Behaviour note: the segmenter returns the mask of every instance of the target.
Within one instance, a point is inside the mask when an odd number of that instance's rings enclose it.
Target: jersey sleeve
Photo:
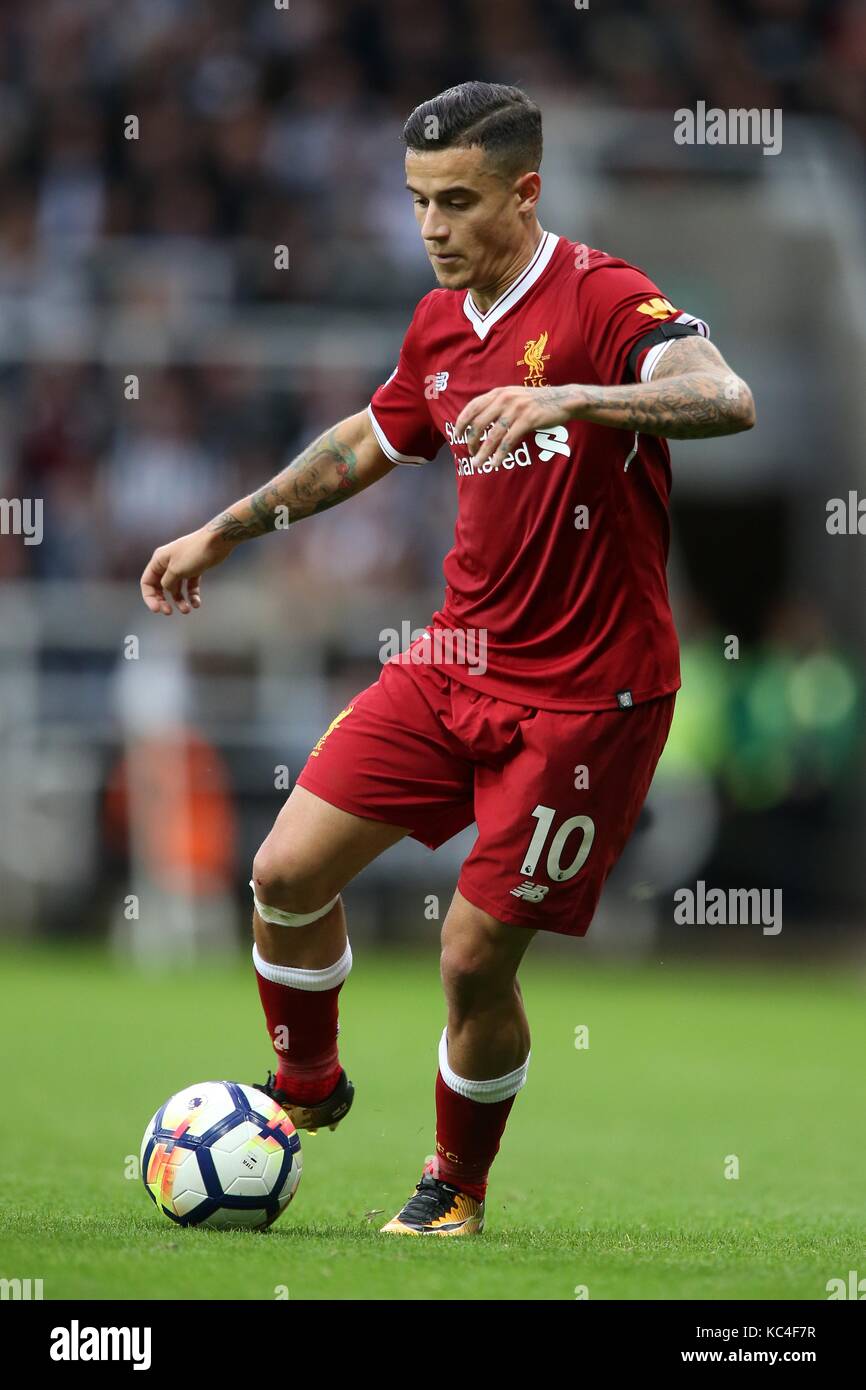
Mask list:
[[[443,438],[434,425],[429,409],[425,378],[421,369],[419,321],[423,320],[423,299],[415,313],[404,338],[396,367],[389,378],[374,392],[368,412],[376,438],[384,454],[395,463],[419,465],[432,460],[440,450]]]
[[[613,385],[650,380],[660,358],[675,339],[693,334],[709,338],[709,327],[704,321],[674,306],[642,271],[635,267],[617,262],[599,265],[585,272],[578,287],[578,310],[586,345],[602,385]]]

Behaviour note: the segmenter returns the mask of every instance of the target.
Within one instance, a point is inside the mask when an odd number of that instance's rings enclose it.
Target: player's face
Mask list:
[[[495,169],[480,147],[406,152],[406,174],[421,235],[436,276],[442,287],[457,290],[466,288],[481,289],[496,284],[525,250],[528,221],[533,220],[540,182],[538,174],[525,174],[511,182]]]

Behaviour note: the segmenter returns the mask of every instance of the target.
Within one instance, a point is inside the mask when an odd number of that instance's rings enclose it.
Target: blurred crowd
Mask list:
[[[135,580],[154,547],[202,525],[240,497],[260,487],[334,420],[363,408],[392,365],[352,375],[350,382],[291,383],[274,373],[234,367],[173,366],[142,374],[138,401],[124,401],[121,375],[94,364],[55,363],[11,366],[0,372],[0,437],[7,454],[0,462],[0,496],[42,498],[44,535],[40,545],[0,544],[0,580],[23,577],[46,580]],[[302,582],[336,592],[354,585],[415,590],[438,585],[457,502],[451,469],[430,466],[404,469],[351,503],[292,527],[290,532],[241,549],[230,562],[236,576],[266,563],[274,581],[299,596]],[[431,516],[433,525],[418,527],[422,515]],[[348,402],[340,410],[334,397]]]
[[[543,98],[671,110],[682,104],[759,105],[834,115],[866,138],[866,7],[854,0],[610,0],[583,10],[565,0],[453,0],[422,6],[399,0],[293,0],[287,9],[265,0],[46,0],[37,6],[0,6],[0,495],[43,497],[47,524],[42,546],[0,547],[0,575],[133,577],[152,545],[199,524],[279,469],[318,429],[362,406],[393,363],[385,356],[337,379],[254,368],[165,364],[148,375],[134,410],[125,402],[121,379],[81,342],[112,308],[141,308],[173,292],[153,267],[191,279],[225,247],[229,257],[208,270],[210,287],[221,278],[226,318],[251,307],[275,311],[388,307],[399,323],[431,282],[402,186],[400,129],[416,102],[471,75],[518,82]],[[359,582],[381,570],[386,533],[391,577],[402,585],[435,582],[449,530],[454,488],[447,470],[427,469],[353,510],[352,545],[339,551]],[[286,563],[316,570],[325,536],[339,544],[348,524],[339,508],[296,542]],[[445,522],[404,543],[400,521],[421,509]],[[261,248],[287,244],[294,273],[280,274]]]
[[[285,10],[266,0],[46,0],[38,6],[0,7],[0,239],[5,276],[39,243],[85,246],[105,237],[272,237],[275,225],[303,259],[306,280],[284,291],[318,301],[333,281],[332,248],[364,231],[384,240],[392,255],[406,254],[408,231],[399,156],[401,122],[418,101],[470,76],[518,82],[549,100],[671,110],[703,100],[711,107],[757,106],[835,115],[866,140],[866,10],[860,0],[608,0],[583,10],[565,0],[444,0],[433,6],[400,0],[293,0]],[[278,294],[279,279],[262,286],[252,270],[239,288],[247,296]],[[123,121],[131,114],[139,118],[140,138],[130,140]]]
[[[432,280],[403,185],[401,125],[416,103],[471,76],[521,84],[547,108],[675,111],[679,106],[766,107],[833,118],[852,144],[866,143],[866,7],[861,0],[589,0],[587,7],[569,0],[275,0],[40,0],[40,4],[0,5],[0,498],[43,499],[42,544],[0,543],[0,580],[121,580],[135,605],[135,582],[153,547],[197,526],[267,480],[328,425],[362,408],[393,367],[403,327]],[[765,625],[739,664],[721,661],[720,612],[696,622],[672,565],[689,700],[682,700],[657,784],[664,834],[645,840],[657,888],[665,855],[676,883],[686,851],[723,881],[756,882],[778,845],[775,879],[805,908],[824,902],[816,873],[852,819],[850,779],[863,745],[864,673],[828,627],[810,633],[800,607],[785,627]],[[263,741],[252,750],[236,694],[227,720],[218,681],[196,686],[195,718],[238,733],[205,753],[243,807],[238,864],[247,862],[279,799],[269,790],[273,757],[295,763],[347,694],[376,677],[370,642],[349,640],[357,596],[385,594],[382,610],[427,621],[427,592],[438,594],[456,506],[453,468],[402,468],[360,498],[233,555],[232,573],[252,579],[285,607],[287,631],[300,605],[342,615],[344,636],[323,640],[326,693],[314,678],[279,689],[257,725]],[[30,865],[36,885],[56,873],[59,894],[43,920],[80,930],[102,857],[87,799],[105,780],[112,852],[125,853],[129,751],[117,738],[114,675],[96,652],[44,651],[39,759],[3,773],[20,832],[5,845],[6,886]],[[188,862],[209,873],[232,863],[230,817],[200,808],[169,831]],[[25,673],[12,721],[26,725],[38,703]],[[90,741],[67,750],[65,724],[77,719]],[[176,757],[153,758],[152,775],[171,777]],[[274,266],[275,245],[289,247],[289,273]],[[331,333],[325,349],[308,350],[320,328]],[[5,690],[16,680],[13,643]],[[178,692],[161,674],[165,701]]]

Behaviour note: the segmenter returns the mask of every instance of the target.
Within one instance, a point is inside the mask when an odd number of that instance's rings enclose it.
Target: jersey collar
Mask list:
[[[558,235],[544,231],[532,258],[520,275],[486,313],[481,313],[474,304],[469,290],[463,300],[463,310],[478,337],[483,340],[491,329],[529,290],[539,279],[547,267],[560,239]]]

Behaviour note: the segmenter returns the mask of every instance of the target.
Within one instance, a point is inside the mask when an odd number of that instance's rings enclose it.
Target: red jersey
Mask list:
[[[368,411],[380,446],[395,463],[418,465],[435,458],[444,439],[451,448],[459,492],[454,545],[444,561],[445,602],[431,620],[431,661],[447,650],[449,676],[506,701],[547,709],[600,710],[635,704],[676,690],[680,685],[678,644],[665,579],[669,532],[670,457],[666,440],[578,420],[534,431],[494,468],[489,460],[478,470],[454,424],[467,401],[498,386],[613,385],[648,379],[672,338],[695,332],[708,336],[707,324],[673,307],[643,271],[617,258],[545,231],[524,272],[486,312],[478,311],[470,292],[435,288],[417,306],[393,374],[375,393]],[[457,650],[470,654],[454,662]]]

